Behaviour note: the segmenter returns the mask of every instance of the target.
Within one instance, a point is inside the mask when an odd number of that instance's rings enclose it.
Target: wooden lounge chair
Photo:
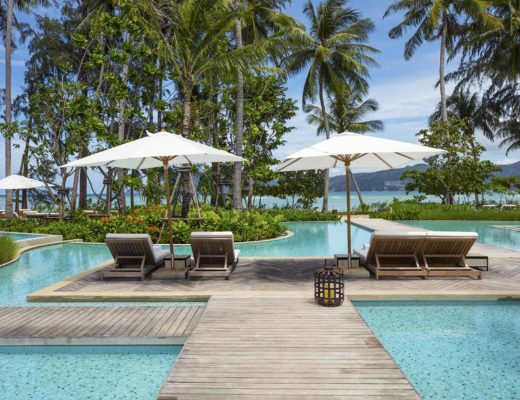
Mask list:
[[[111,269],[103,273],[103,279],[107,278],[122,277],[137,277],[144,280],[145,276],[164,264],[164,258],[170,253],[159,246],[154,246],[150,236],[146,234],[107,234],[105,241],[114,259],[115,263]]]
[[[473,232],[449,232],[429,231],[426,235],[426,239],[423,247],[421,251],[421,257],[424,267],[428,272],[428,276],[455,277],[468,277],[481,279],[481,271],[471,268],[468,264],[466,258],[470,250],[478,238],[478,234]]]
[[[400,277],[426,277],[427,273],[426,269],[422,268],[419,261],[419,257],[426,238],[426,232],[415,231],[407,232],[383,231],[375,231],[372,234],[369,246],[364,249],[355,251],[355,254],[359,255],[361,264],[365,266],[378,279],[383,276]]]
[[[190,242],[195,262],[195,267],[188,272],[188,280],[192,277],[215,277],[213,276],[224,277],[228,280],[231,272],[235,267],[239,259],[239,250],[234,250],[234,240],[232,232],[197,232],[191,234]]]

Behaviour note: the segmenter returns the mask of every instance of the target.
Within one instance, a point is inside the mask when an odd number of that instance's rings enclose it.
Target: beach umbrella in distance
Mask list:
[[[395,168],[416,160],[445,153],[445,151],[420,145],[348,132],[344,132],[294,153],[285,158],[277,168],[279,172],[322,169],[344,167],[346,174],[346,190],[348,242],[348,265],[351,266],[351,216],[350,193],[350,168]]]
[[[190,140],[179,135],[163,131],[155,133],[148,132],[145,137],[105,150],[71,162],[62,166],[62,168],[71,167],[77,168],[102,166],[127,169],[144,169],[160,167],[164,169],[166,195],[167,217],[170,252],[173,256],[172,219],[170,197],[169,166],[174,165],[222,162],[232,162],[243,161],[243,159],[230,153]]]
[[[44,187],[51,187],[54,185],[19,175],[11,175],[0,180],[0,189],[13,190],[17,190],[32,189]]]

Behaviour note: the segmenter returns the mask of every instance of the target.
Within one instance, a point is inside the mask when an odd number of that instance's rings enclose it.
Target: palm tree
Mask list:
[[[341,133],[347,131],[358,133],[368,133],[383,130],[385,124],[380,120],[362,120],[368,113],[377,111],[379,106],[376,100],[372,99],[363,100],[363,92],[356,91],[339,98],[329,98],[328,109],[331,111],[326,114],[329,124],[329,128],[336,133]],[[307,122],[317,126],[317,135],[325,133],[323,113],[320,107],[313,105],[306,105],[304,111],[308,113]],[[350,171],[350,175],[356,189],[361,206],[364,204],[362,195],[354,175]]]
[[[433,42],[440,39],[439,72],[439,82],[441,101],[441,117],[444,122],[448,120],[447,111],[445,81],[445,62],[447,50],[453,57],[453,52],[456,47],[456,38],[460,31],[459,15],[465,15],[486,24],[493,22],[486,12],[489,6],[488,2],[480,0],[396,0],[387,10],[384,14],[384,18],[393,13],[405,12],[403,21],[389,31],[389,38],[396,39],[402,37],[407,29],[417,28],[405,44],[404,56],[407,61],[414,55],[417,48],[425,42]]]
[[[7,16],[5,39],[5,121],[8,131],[11,122],[11,116],[12,96],[11,91],[12,87],[11,82],[11,63],[12,41],[12,27],[14,8],[14,0],[8,0],[7,11]],[[5,139],[5,175],[7,176],[11,175],[11,136],[10,132],[7,132]],[[7,218],[12,218],[13,214],[12,197],[11,190],[6,190],[6,196],[5,213]]]
[[[244,43],[253,43],[259,40],[265,40],[275,33],[292,25],[298,25],[294,19],[282,13],[280,9],[284,7],[288,0],[242,0],[232,3],[240,14],[235,23],[235,32],[236,48],[242,48]],[[235,154],[241,158],[243,154],[243,135],[244,117],[243,113],[244,103],[244,78],[242,69],[237,69],[236,87],[237,91],[236,101],[235,130],[236,128],[235,141]],[[234,162],[233,185],[233,208],[238,211],[241,209],[242,195],[242,162]],[[252,182],[250,177],[250,186]]]
[[[12,66],[11,61],[13,46],[13,21],[16,21],[16,25],[20,28],[24,25],[18,23],[15,18],[14,11],[15,5],[20,11],[29,12],[30,8],[37,5],[45,6],[49,5],[47,0],[16,0],[7,0],[7,14],[4,16],[1,10],[0,12],[2,19],[5,17],[5,30],[3,32],[5,47],[5,121],[8,132],[5,137],[5,172],[6,176],[11,175],[11,168],[12,158],[11,154],[12,148],[10,126],[12,119]],[[13,214],[12,197],[11,190],[6,190],[6,202],[5,209],[7,218],[11,218]],[[4,8],[3,3],[0,9]]]
[[[486,101],[481,100],[480,96],[476,93],[471,93],[467,91],[458,90],[448,97],[446,102],[448,115],[453,116],[461,120],[465,120],[466,124],[465,134],[474,138],[478,130],[489,139],[493,140],[497,130],[501,123],[499,117],[499,111],[496,105]],[[442,119],[442,104],[439,103],[436,110],[429,118],[429,125]],[[479,193],[475,191],[475,202],[477,206],[480,203],[479,198]]]
[[[369,133],[383,130],[385,124],[380,120],[362,120],[368,113],[378,111],[379,105],[376,100],[372,99],[363,100],[363,95],[358,91],[349,94],[339,99],[333,97],[329,99],[327,117],[330,130],[337,133],[348,131],[356,133]],[[315,105],[306,105],[304,111],[309,114],[307,117],[307,122],[317,126],[317,134],[320,135],[325,133],[323,113],[320,107]]]
[[[148,18],[146,22],[150,33],[159,43],[159,50],[173,71],[174,79],[178,83],[183,103],[183,114],[181,134],[187,138],[191,125],[191,107],[193,90],[203,77],[212,75],[218,77],[229,77],[236,74],[237,69],[246,70],[251,66],[261,62],[266,58],[268,46],[265,40],[249,44],[230,50],[225,47],[226,34],[235,31],[236,20],[239,16],[239,12],[226,4],[224,0],[185,0],[181,2],[166,2],[159,0],[150,0],[139,3]]]
[[[357,10],[346,7],[347,0],[325,0],[315,9],[311,1],[307,0],[303,10],[310,23],[310,31],[295,30],[292,37],[294,49],[285,60],[288,71],[293,74],[297,74],[308,68],[307,74],[303,89],[302,104],[304,108],[308,100],[314,101],[318,96],[321,108],[325,135],[330,138],[330,129],[324,96],[339,92],[346,87],[352,91],[356,90],[365,91],[368,86],[367,79],[369,75],[368,66],[377,64],[371,56],[378,50],[366,44],[370,32],[374,29],[374,25],[370,19],[362,18]],[[328,211],[328,195],[329,171],[325,169],[323,204],[322,208],[324,212]]]

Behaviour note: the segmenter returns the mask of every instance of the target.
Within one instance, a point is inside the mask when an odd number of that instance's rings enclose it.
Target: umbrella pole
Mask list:
[[[348,239],[347,237],[348,245],[348,268],[352,268],[351,259],[351,214],[350,191],[350,168],[349,164],[345,163],[346,173],[346,194],[347,216],[347,233]]]
[[[169,173],[169,166],[168,168],[169,159],[164,157],[163,162],[164,174],[166,194],[167,219],[169,239],[169,249],[171,257],[171,265],[174,266],[174,260],[173,235],[172,231],[171,210],[170,188]]]

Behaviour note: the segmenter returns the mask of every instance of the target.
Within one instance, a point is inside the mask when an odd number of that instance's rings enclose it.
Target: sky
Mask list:
[[[395,40],[388,38],[388,31],[400,21],[401,16],[395,14],[383,19],[383,14],[392,0],[349,0],[348,6],[359,10],[363,17],[371,18],[375,25],[375,30],[370,36],[369,44],[381,51],[375,57],[379,65],[370,69],[370,86],[369,97],[378,101],[380,108],[377,112],[370,115],[369,119],[382,119],[385,125],[384,130],[373,135],[385,138],[413,142],[417,141],[415,135],[418,131],[427,127],[427,121],[440,99],[439,91],[435,86],[438,76],[439,43],[427,43],[420,47],[412,59],[405,62],[403,55],[405,38]],[[315,127],[307,124],[305,113],[299,109],[297,115],[288,122],[295,128],[286,138],[287,144],[274,154],[280,159],[307,146],[324,139],[316,136]],[[12,57],[13,83],[13,97],[22,92],[25,63],[29,55],[27,47],[21,43]],[[520,152],[512,152],[506,158],[505,149],[500,149],[497,142],[492,143],[479,134],[479,139],[487,149],[483,158],[502,164],[512,163],[520,160]],[[287,95],[297,100],[297,105],[301,108],[301,98],[305,72],[289,79],[287,83]],[[290,15],[305,23],[303,12],[304,0],[293,0],[285,11]],[[1,87],[5,87],[5,49],[0,47],[0,79]],[[4,141],[0,138],[0,177],[5,176],[4,159]],[[13,153],[13,173],[19,169],[21,150],[14,148]],[[33,16],[23,15],[19,18],[28,22],[34,21]],[[447,90],[449,94],[452,90],[454,85],[448,83]],[[453,70],[457,65],[447,65],[447,71]],[[332,172],[332,176],[343,172],[338,170]]]

